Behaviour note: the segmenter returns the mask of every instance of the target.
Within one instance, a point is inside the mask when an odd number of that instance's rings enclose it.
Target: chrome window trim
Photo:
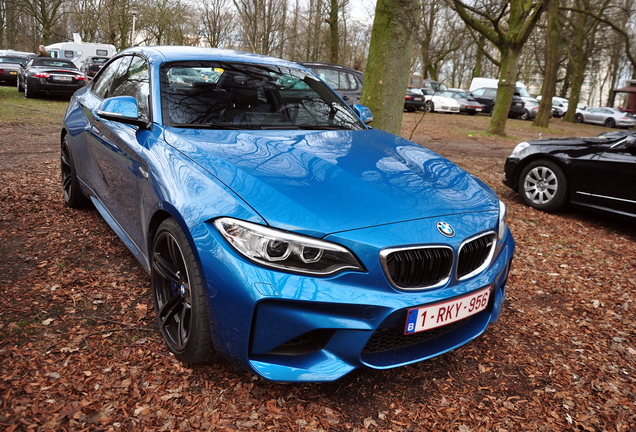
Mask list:
[[[448,283],[453,273],[453,269],[455,266],[455,255],[452,247],[445,245],[427,245],[425,246],[417,246],[399,247],[387,248],[380,251],[380,259],[382,268],[389,283],[396,289],[404,291],[426,290],[440,287]],[[447,276],[435,285],[430,285],[408,288],[398,286],[393,280],[389,272],[386,260],[387,256],[392,253],[411,250],[420,250],[423,249],[446,249],[450,250],[451,256],[451,265]]]
[[[489,265],[492,261],[496,247],[498,242],[497,237],[497,233],[493,230],[492,230],[471,237],[464,240],[461,244],[458,251],[458,261],[462,250],[465,245],[473,241],[485,236],[489,235],[493,235],[494,239],[487,258],[484,261],[478,268],[460,278],[455,272],[455,275],[458,281],[462,281],[470,278],[480,273],[490,266]],[[456,272],[459,265],[459,262],[457,262],[456,268]]]

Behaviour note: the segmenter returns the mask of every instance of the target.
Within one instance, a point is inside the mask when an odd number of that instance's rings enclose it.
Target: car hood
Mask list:
[[[165,141],[205,169],[234,191],[272,226],[322,237],[331,233],[429,217],[471,212],[499,210],[498,198],[487,186],[438,154],[411,142],[379,130],[353,131],[229,131],[167,128],[164,132]]]

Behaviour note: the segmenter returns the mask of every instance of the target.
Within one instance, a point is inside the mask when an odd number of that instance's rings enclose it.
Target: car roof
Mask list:
[[[363,74],[363,72],[347,66],[321,62],[316,62],[302,61],[297,63],[306,67],[318,66],[321,67],[330,67],[336,69],[340,69],[344,70],[348,72],[351,72],[359,74]]]
[[[134,47],[128,48],[118,53],[118,55],[136,53],[138,53],[161,63],[179,61],[195,61],[199,60],[257,63],[292,67],[299,68],[298,64],[293,62],[272,57],[239,51],[214,48],[210,48],[186,46],[144,46],[142,47]]]

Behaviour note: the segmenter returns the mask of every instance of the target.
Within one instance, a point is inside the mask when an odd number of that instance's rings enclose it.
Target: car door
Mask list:
[[[87,107],[90,112],[91,128],[88,141],[96,172],[95,191],[108,212],[133,242],[138,249],[143,250],[144,239],[139,201],[139,182],[148,180],[148,166],[144,159],[145,145],[150,132],[144,129],[114,121],[101,118],[97,112],[103,99],[118,96],[133,96],[137,100],[140,117],[148,118],[149,71],[147,62],[141,56],[123,56],[116,66],[108,69],[113,78],[111,84],[96,88],[95,100]]]
[[[590,110],[588,115],[586,117],[586,122],[590,123],[599,124],[603,124],[604,121],[606,117],[606,112],[608,111],[602,108],[595,108]]]
[[[618,212],[628,213],[636,217],[636,144],[632,144],[632,137],[628,137],[617,142],[602,153],[596,162],[592,171],[587,173],[591,178],[590,185],[592,185],[589,200],[590,204],[612,209]]]

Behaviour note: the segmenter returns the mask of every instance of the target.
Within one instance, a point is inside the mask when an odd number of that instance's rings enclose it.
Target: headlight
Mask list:
[[[293,272],[321,276],[328,276],[344,270],[365,271],[352,252],[341,246],[330,242],[266,227],[261,225],[229,218],[219,218],[214,221],[214,225],[236,251],[248,259],[267,267]]]
[[[506,217],[507,211],[506,206],[500,199],[499,203],[499,207],[500,207],[499,211],[498,232],[498,241],[502,240],[505,234],[506,228]]]
[[[530,146],[531,145],[527,142],[521,142],[516,146],[512,152],[513,155],[519,153]]]

